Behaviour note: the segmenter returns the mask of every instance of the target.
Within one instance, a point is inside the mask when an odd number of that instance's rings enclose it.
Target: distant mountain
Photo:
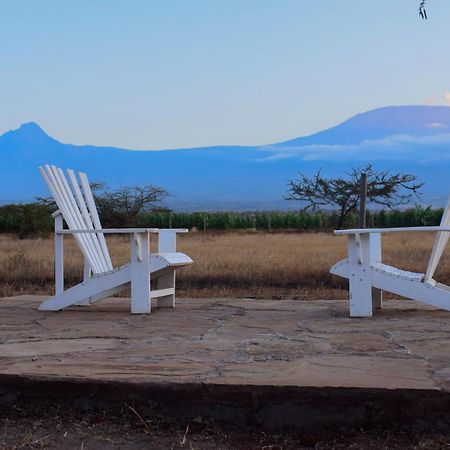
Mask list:
[[[47,135],[38,124],[30,122],[0,136],[0,203],[30,201],[36,196],[48,194],[37,170],[38,165],[49,163],[86,171],[92,180],[107,182],[112,188],[122,184],[137,184],[150,183],[165,187],[172,195],[166,204],[177,209],[257,209],[294,208],[299,206],[284,200],[287,180],[294,178],[297,172],[312,173],[321,167],[324,174],[330,176],[340,174],[352,167],[372,162],[376,168],[410,172],[419,176],[426,183],[422,202],[440,205],[450,192],[450,107],[432,106],[397,106],[377,109],[357,115],[335,127],[308,136],[296,138],[285,142],[255,147],[222,146],[158,151],[134,151],[110,147],[80,146],[62,143]]]
[[[390,106],[359,114],[334,127],[325,130],[305,137],[300,137],[278,144],[278,146],[295,145],[326,144],[330,145],[343,144],[358,144],[365,140],[377,140],[396,135],[407,135],[416,137],[430,136],[443,133],[450,133],[450,107],[444,106]]]

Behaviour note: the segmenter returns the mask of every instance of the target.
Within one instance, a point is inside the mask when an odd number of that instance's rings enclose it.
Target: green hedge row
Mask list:
[[[174,228],[195,228],[200,231],[207,230],[238,230],[253,229],[270,231],[275,230],[330,230],[336,227],[338,216],[336,212],[282,212],[278,211],[246,213],[232,212],[207,212],[179,213],[163,211],[139,216],[135,225],[143,227]],[[0,206],[0,233],[15,233],[21,236],[52,233],[53,228],[52,209],[48,206],[38,203],[9,205]],[[438,225],[442,215],[443,209],[417,207],[404,210],[391,210],[373,211],[367,213],[367,226],[384,227]],[[357,227],[357,217],[354,213],[346,219],[345,227]],[[115,225],[103,223],[108,227]]]
[[[139,218],[138,226],[166,228],[196,228],[200,230],[229,230],[240,229],[277,230],[330,230],[336,227],[339,215],[335,212],[285,212],[273,211],[271,212],[239,213],[235,212],[222,212],[204,213],[200,212],[190,213],[178,213],[160,212],[144,215]],[[401,210],[375,211],[367,213],[367,226],[383,227],[439,225],[443,210],[417,206],[411,209]],[[345,227],[357,227],[357,214],[352,214],[345,220]]]
[[[0,233],[13,233],[23,237],[41,234],[49,234],[53,229],[53,219],[51,215],[53,211],[50,207],[39,203],[31,203],[29,204],[17,204],[5,205],[0,207]]]

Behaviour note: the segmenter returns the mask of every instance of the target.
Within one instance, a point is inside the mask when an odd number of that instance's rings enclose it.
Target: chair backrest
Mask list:
[[[431,256],[429,262],[424,280],[426,282],[432,282],[435,271],[438,264],[448,241],[450,236],[450,232],[438,232],[436,236]],[[450,196],[445,207],[441,221],[440,226],[445,227],[450,227]]]
[[[91,230],[95,229],[100,230],[101,226],[94,200],[87,176],[83,173],[78,173],[78,178],[73,170],[68,169],[67,173],[70,183],[68,181],[62,169],[55,166],[46,165],[38,167],[66,223],[70,230]],[[100,274],[112,270],[113,268],[105,238],[103,233],[81,233],[73,235],[90,267],[94,274]]]

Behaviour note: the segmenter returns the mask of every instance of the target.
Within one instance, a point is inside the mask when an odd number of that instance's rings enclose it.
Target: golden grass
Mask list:
[[[346,256],[346,237],[334,237],[329,233],[267,233],[233,232],[227,233],[195,233],[179,236],[179,250],[188,254],[195,260],[191,267],[179,271],[177,278],[178,295],[186,297],[249,297],[314,299],[347,298],[347,286],[345,281],[330,275],[328,271],[331,265]],[[53,292],[53,239],[19,239],[3,234],[0,238],[0,296],[16,295],[22,293],[36,293],[49,294]],[[408,270],[423,272],[426,268],[435,235],[424,233],[387,235],[383,237],[383,261]],[[82,271],[82,257],[72,238],[65,238],[66,269],[66,281],[68,286],[80,282]],[[129,257],[129,242],[127,237],[114,236],[107,239],[115,265],[125,263]],[[446,252],[440,263],[436,276],[439,281],[450,284],[450,253]],[[157,243],[154,237],[153,246]]]

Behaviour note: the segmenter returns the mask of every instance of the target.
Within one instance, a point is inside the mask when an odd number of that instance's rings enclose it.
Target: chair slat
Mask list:
[[[79,207],[84,221],[87,229],[94,230],[94,225],[92,220],[91,215],[87,207],[76,176],[74,170],[68,169],[67,171],[77,203]],[[105,257],[101,244],[100,240],[97,234],[93,234],[92,237],[93,237],[92,241],[100,262],[102,270],[105,271],[112,270],[112,265],[108,254],[108,258]]]
[[[73,219],[77,226],[81,227],[81,229],[85,229],[84,221],[78,208],[76,201],[72,192],[71,191],[64,174],[61,169],[54,166],[51,166],[54,174],[60,186],[61,190],[69,209]],[[97,253],[92,239],[84,239],[83,241],[87,251],[90,253],[92,258],[94,262],[94,266],[92,268],[95,273],[99,273],[103,272],[99,258],[98,253]]]
[[[101,229],[100,221],[87,177],[84,173],[79,173],[79,179],[73,170],[69,169],[67,171],[69,182],[63,170],[55,166],[46,165],[39,169],[65,220],[70,230],[88,230]],[[93,272],[97,275],[114,269],[112,263],[103,233],[89,234],[75,235],[75,239]]]
[[[62,214],[67,224],[70,228],[76,229],[76,224],[64,199],[52,172],[49,165],[42,167],[38,167],[50,191],[56,202],[58,207]],[[75,239],[82,252],[84,256],[87,260],[91,267],[95,267],[95,263],[90,252],[86,248],[84,244],[85,240],[80,236],[76,236]]]
[[[75,226],[79,226],[84,227],[81,218],[72,194],[65,180],[64,174],[60,172],[55,166],[49,166],[54,176],[66,206],[71,222]],[[99,273],[101,269],[98,264],[98,260],[92,247],[91,240],[83,239],[81,242],[81,250],[91,258],[88,261],[94,272]]]
[[[81,184],[81,188],[83,192],[86,203],[89,210],[92,221],[95,229],[100,229],[102,228],[93,196],[90,186],[89,181],[86,174],[82,172],[79,172],[79,176]],[[100,247],[108,268],[108,270],[112,270],[113,268],[112,262],[110,256],[105,237],[103,233],[97,234]]]
[[[444,251],[446,245],[450,237],[450,232],[444,231],[437,233],[433,247],[432,252],[426,272],[424,282],[432,282],[435,271]],[[450,224],[450,196],[449,198],[441,220],[441,227],[448,227]]]

